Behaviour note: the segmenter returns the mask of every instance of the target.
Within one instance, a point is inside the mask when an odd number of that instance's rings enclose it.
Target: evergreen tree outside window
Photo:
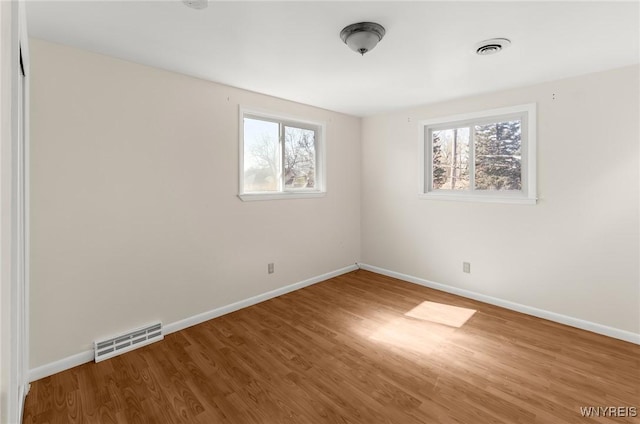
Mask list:
[[[420,141],[423,175],[421,190],[421,197],[445,200],[464,200],[494,202],[527,203],[536,203],[536,127],[535,104],[520,106],[430,120],[422,123],[421,127],[423,136]]]

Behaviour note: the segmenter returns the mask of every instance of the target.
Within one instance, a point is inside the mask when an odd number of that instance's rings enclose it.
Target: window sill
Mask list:
[[[243,201],[254,201],[273,200],[292,199],[315,198],[324,197],[327,192],[313,191],[311,192],[289,192],[267,193],[249,193],[239,194],[238,197]]]
[[[484,195],[470,195],[462,194],[440,193],[435,193],[432,192],[428,193],[422,193],[418,195],[422,199],[434,200],[451,201],[474,202],[485,203],[521,204],[534,205],[537,203],[537,198],[532,198],[521,196],[506,196]]]

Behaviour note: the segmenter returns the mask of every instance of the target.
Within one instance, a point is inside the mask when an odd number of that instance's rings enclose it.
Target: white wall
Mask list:
[[[157,320],[169,323],[356,263],[360,256],[360,119],[37,40],[31,40],[32,97],[31,208],[31,365],[32,369],[89,349],[93,340]],[[327,194],[324,198],[244,202],[237,197],[238,189],[238,105],[327,122]],[[267,275],[267,262],[275,262],[275,274]]]
[[[635,333],[640,333],[639,216],[639,67],[633,66],[529,87],[457,100],[364,119],[362,149],[362,262],[393,271]],[[426,119],[527,103],[538,104],[538,204],[534,206],[439,201],[419,199],[418,121]],[[471,274],[462,273],[462,261],[471,261]]]
[[[13,327],[13,315],[15,308],[12,302],[12,239],[11,235],[12,227],[12,136],[12,92],[12,39],[15,29],[12,25],[12,2],[0,2],[0,378],[0,423],[6,423],[9,419],[10,409],[15,408],[16,399],[13,395],[17,390],[16,383],[13,379],[11,371],[17,360],[12,355],[11,341],[14,336]]]
[[[22,112],[22,90],[24,82],[20,68],[19,54],[21,47],[26,67],[28,73],[28,48],[23,41],[26,34],[26,27],[23,1],[13,1],[0,3],[0,218],[0,423],[16,423],[21,421],[22,407],[27,388],[27,384],[24,367],[26,354],[24,295],[25,291],[23,252],[24,235],[23,230],[24,215],[23,152],[25,147],[22,126],[26,118]]]

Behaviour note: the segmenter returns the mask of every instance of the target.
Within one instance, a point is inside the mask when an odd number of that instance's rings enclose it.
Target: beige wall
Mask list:
[[[31,369],[91,349],[93,340],[157,320],[169,323],[356,263],[360,256],[360,119],[33,39],[31,45],[32,86],[31,185]],[[244,202],[237,197],[238,185],[238,105],[327,122],[327,194],[324,198]],[[275,274],[267,275],[267,262],[275,262]]]
[[[372,117],[363,120],[362,255],[362,262],[393,271],[640,334],[639,249],[639,67],[634,66],[616,70]],[[419,199],[418,121],[426,119],[521,104],[536,102],[538,107],[538,204],[534,206],[437,201]],[[471,261],[471,274],[462,273],[462,261]]]
[[[639,245],[639,71],[638,66],[360,119],[32,39],[31,228],[31,369],[90,349],[93,340],[157,320],[170,323],[359,262],[636,333],[640,332]],[[419,200],[418,124],[419,120],[532,102],[538,103],[538,204],[534,206]],[[238,105],[327,122],[327,197],[316,199],[241,202],[237,197]],[[462,261],[472,262],[472,274],[462,274]],[[275,262],[276,274],[266,275],[266,263]]]

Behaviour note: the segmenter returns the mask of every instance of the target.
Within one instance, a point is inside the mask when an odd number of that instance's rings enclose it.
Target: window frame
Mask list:
[[[482,202],[531,204],[537,204],[536,183],[536,103],[522,105],[449,116],[421,121],[419,126],[420,138],[420,188],[419,197],[425,199]],[[475,190],[475,152],[476,148],[474,139],[475,131],[474,126],[496,122],[504,122],[516,118],[521,119],[521,190]],[[469,182],[470,186],[469,190],[433,189],[433,147],[431,134],[435,130],[451,129],[469,126]]]
[[[326,174],[325,141],[326,123],[308,120],[297,117],[239,106],[239,179],[238,196],[242,201],[288,199],[311,198],[322,197],[326,195]],[[244,191],[244,118],[273,122],[279,125],[280,138],[278,142],[278,151],[281,165],[277,191],[249,192]],[[314,131],[315,157],[315,188],[284,188],[284,130],[287,126],[300,129]]]

